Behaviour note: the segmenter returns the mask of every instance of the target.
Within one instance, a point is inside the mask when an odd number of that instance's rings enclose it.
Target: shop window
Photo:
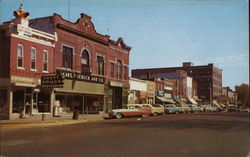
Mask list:
[[[37,106],[38,108],[38,112],[50,112],[50,95],[48,91],[48,93],[46,92],[41,92],[39,93],[38,94],[38,102]]]
[[[103,96],[86,96],[84,100],[85,100],[84,111],[85,113],[90,114],[99,114],[100,111],[103,111]]]
[[[17,53],[17,67],[22,68],[23,68],[24,57],[23,50],[24,49],[23,46],[24,45],[18,44]]]
[[[118,60],[117,63],[117,79],[122,79],[122,64],[120,60]]]
[[[85,50],[84,50],[81,55],[81,72],[84,74],[90,74],[89,58],[89,55],[87,51]]]
[[[104,75],[104,61],[103,57],[99,56],[97,56],[97,70],[99,75]]]
[[[67,47],[68,46],[63,46],[62,62],[62,66],[66,68],[72,69],[72,65],[73,63],[72,64],[73,56],[73,48]]]
[[[115,70],[114,66],[115,68],[114,63],[111,63],[111,77],[114,78],[114,74],[115,72],[113,71]]]
[[[36,69],[36,49],[35,48],[31,48],[31,69],[34,70]]]
[[[47,51],[43,51],[43,71],[46,72],[48,71],[48,52]]]

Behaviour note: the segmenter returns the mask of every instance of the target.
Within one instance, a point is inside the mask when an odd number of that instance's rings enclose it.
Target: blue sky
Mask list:
[[[230,86],[231,88],[242,83],[249,83],[249,39],[248,0],[39,0],[0,0],[0,22],[7,21],[13,18],[12,12],[17,9],[22,2],[25,10],[30,12],[30,19],[40,17],[49,16],[56,12],[64,18],[74,22],[80,17],[80,13],[85,13],[91,16],[97,32],[110,35],[114,41],[119,37],[123,38],[126,44],[132,47],[130,58],[130,69],[143,68],[182,66],[182,62],[190,61],[197,65],[205,65],[212,63],[219,68],[223,70],[223,86]]]

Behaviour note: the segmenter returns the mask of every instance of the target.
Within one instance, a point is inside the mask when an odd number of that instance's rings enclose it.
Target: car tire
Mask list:
[[[179,114],[178,110],[177,112],[174,113]]]
[[[148,116],[143,114],[141,116],[144,118]]]
[[[117,113],[115,117],[118,119],[124,118],[123,117],[123,115],[121,113]]]
[[[153,116],[157,116],[158,114],[159,113],[155,112],[154,111]]]

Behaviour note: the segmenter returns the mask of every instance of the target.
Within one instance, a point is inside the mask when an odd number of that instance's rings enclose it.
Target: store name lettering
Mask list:
[[[64,77],[65,78],[71,79],[75,79],[77,80],[91,82],[100,83],[104,83],[104,78],[102,77],[93,76],[81,74],[79,73],[68,72],[59,70],[57,70],[57,74],[58,74]]]

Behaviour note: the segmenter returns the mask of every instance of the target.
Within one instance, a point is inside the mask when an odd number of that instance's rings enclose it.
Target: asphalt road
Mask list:
[[[92,157],[181,157],[250,157],[249,117],[249,113],[202,113],[198,114],[163,115],[155,117],[137,118],[116,119],[85,123],[62,126],[39,127],[21,128],[1,128],[1,157]]]

